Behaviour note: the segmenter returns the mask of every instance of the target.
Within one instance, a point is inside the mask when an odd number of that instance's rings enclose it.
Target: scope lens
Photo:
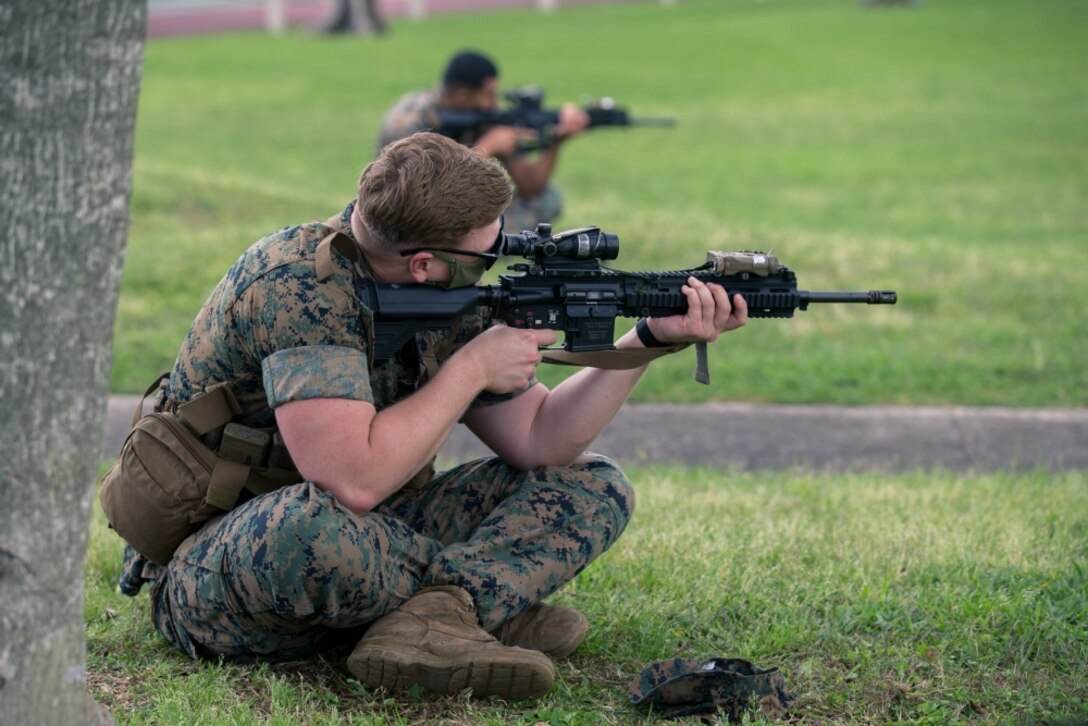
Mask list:
[[[619,235],[602,232],[594,227],[562,233],[558,236],[542,238],[533,233],[524,232],[516,234],[507,234],[502,245],[502,254],[509,256],[521,256],[542,261],[546,259],[565,260],[612,260],[617,258],[619,253]]]
[[[507,256],[529,256],[532,245],[523,233],[516,233],[514,234],[506,234],[501,250],[501,254]]]
[[[618,258],[619,250],[619,238],[616,234],[601,232],[599,235],[598,251],[595,257],[604,260],[612,260]]]

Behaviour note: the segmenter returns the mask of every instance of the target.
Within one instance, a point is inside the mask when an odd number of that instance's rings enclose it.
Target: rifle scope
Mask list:
[[[540,262],[547,260],[612,260],[617,258],[619,253],[619,235],[603,232],[598,227],[586,227],[561,232],[553,236],[550,224],[540,223],[535,232],[529,231],[505,235],[502,254],[510,256],[520,256]]]

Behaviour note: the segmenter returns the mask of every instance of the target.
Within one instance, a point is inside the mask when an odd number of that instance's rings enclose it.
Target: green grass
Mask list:
[[[436,17],[424,23],[397,22],[383,39],[325,39],[298,33],[279,38],[245,34],[149,41],[137,125],[132,228],[117,322],[113,390],[136,393],[171,362],[190,322],[217,279],[246,246],[274,228],[331,215],[350,199],[360,168],[370,159],[380,116],[401,92],[432,84],[449,53],[466,46],[485,47],[499,59],[506,85],[541,84],[551,103],[609,94],[637,114],[676,116],[674,129],[600,130],[570,142],[556,178],[568,201],[561,227],[596,224],[621,236],[620,269],[682,268],[700,264],[707,249],[772,248],[809,289],[897,289],[901,303],[891,308],[824,306],[787,321],[758,320],[714,346],[711,352],[712,387],[693,386],[689,353],[654,364],[635,400],[1083,406],[1088,402],[1088,284],[1088,188],[1088,27],[1084,0],[944,0],[906,9],[865,9],[853,0],[684,0],[670,9],[653,2],[572,7],[544,17],[528,10]],[[541,378],[552,384],[568,371],[547,368]]]
[[[853,0],[683,0],[670,9],[653,2],[565,8],[550,16],[514,11],[397,23],[381,40],[247,34],[150,41],[138,117],[131,235],[117,323],[113,390],[136,393],[169,363],[211,286],[245,247],[272,229],[333,214],[351,197],[359,170],[368,161],[381,114],[401,92],[430,84],[452,50],[485,47],[499,58],[506,84],[540,84],[552,102],[609,94],[638,114],[677,116],[676,129],[601,130],[570,143],[557,176],[568,202],[562,227],[593,223],[622,236],[621,269],[675,268],[699,264],[707,249],[772,247],[810,289],[897,288],[896,308],[815,308],[789,321],[756,321],[711,348],[712,386],[693,386],[689,354],[655,363],[635,399],[1073,406],[1088,405],[1086,250],[1088,157],[1088,3],[1081,0],[933,0],[910,9],[866,10]],[[151,626],[146,595],[133,600],[116,593],[121,544],[95,508],[87,566],[86,611],[89,689],[124,724],[627,724],[644,722],[626,703],[625,688],[644,665],[664,657],[732,655],[783,669],[801,723],[943,724],[1078,723],[1088,721],[1088,492],[1084,474],[877,474],[747,473],[649,467],[628,470],[639,491],[638,512],[620,543],[553,598],[585,611],[592,627],[584,646],[560,666],[557,687],[541,701],[519,704],[373,692],[352,679],[338,659],[258,666],[192,662],[168,648]],[[550,383],[566,370],[544,370]]]
[[[628,471],[639,492],[638,511],[618,544],[553,598],[580,608],[592,623],[587,640],[569,660],[560,663],[557,687],[540,701],[524,703],[434,697],[418,692],[395,697],[360,686],[336,658],[263,666],[193,662],[171,650],[152,628],[146,594],[132,600],[114,591],[121,546],[95,507],[88,564],[86,608],[89,685],[93,697],[109,706],[119,723],[216,724],[626,724],[647,722],[626,703],[625,689],[645,664],[669,657],[735,656],[782,669],[801,723],[941,724],[1082,723],[1088,718],[1088,485],[1083,474],[997,474],[819,475],[796,472],[756,474],[654,467]]]

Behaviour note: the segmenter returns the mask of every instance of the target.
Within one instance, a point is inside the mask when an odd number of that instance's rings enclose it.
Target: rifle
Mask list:
[[[896,304],[895,291],[817,292],[797,289],[796,275],[773,255],[755,251],[707,252],[707,262],[690,270],[627,272],[603,268],[600,261],[618,258],[619,236],[589,226],[552,235],[550,225],[542,223],[533,231],[504,235],[501,254],[524,257],[527,261],[507,268],[518,274],[500,275],[498,284],[446,289],[425,285],[380,283],[360,277],[357,291],[363,304],[374,314],[374,359],[378,364],[394,356],[418,331],[447,329],[452,319],[484,309],[492,319],[513,327],[556,330],[564,333],[562,349],[545,348],[545,352],[560,350],[568,354],[546,362],[580,365],[577,354],[613,351],[621,356],[631,351],[614,351],[614,326],[616,317],[648,317],[684,314],[688,307],[681,289],[689,277],[723,286],[731,298],[738,293],[747,301],[749,318],[787,318],[815,303]],[[705,344],[698,343],[696,381],[709,384]],[[622,364],[611,367],[634,367]]]
[[[546,147],[550,142],[551,129],[559,122],[560,110],[543,108],[543,90],[533,87],[526,87],[507,92],[503,95],[513,104],[508,109],[491,111],[438,109],[436,132],[459,141],[472,132],[482,133],[483,129],[492,126],[511,126],[534,130],[538,136],[537,140],[524,142],[518,147],[528,151]],[[617,106],[613,99],[606,97],[585,105],[583,110],[589,115],[589,128],[613,126],[675,126],[675,119],[668,117],[633,117],[623,108]]]

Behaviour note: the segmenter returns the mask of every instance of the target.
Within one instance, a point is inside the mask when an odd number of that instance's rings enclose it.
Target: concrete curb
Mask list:
[[[1046,470],[1052,472],[1088,469],[1088,409],[1023,409],[976,407],[868,407],[726,404],[715,403],[698,405],[628,404],[591,447],[625,465],[656,463],[707,466],[749,471],[800,468],[821,472],[947,470],[969,472]],[[103,458],[115,458],[124,440],[138,396],[110,396],[102,449]],[[464,426],[458,426],[440,452],[440,464],[450,465],[491,454]]]

